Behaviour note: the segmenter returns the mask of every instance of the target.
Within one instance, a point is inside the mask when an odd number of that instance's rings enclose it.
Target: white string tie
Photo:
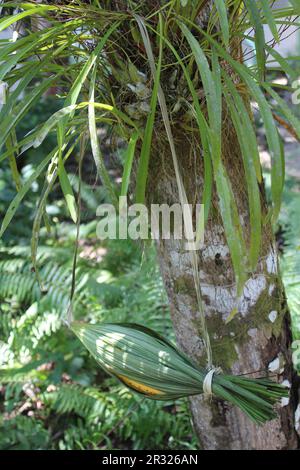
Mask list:
[[[215,374],[219,374],[220,372],[220,368],[218,368],[212,367],[207,373],[204,379],[203,384],[203,392],[205,399],[211,399],[213,394],[212,386],[214,375]]]

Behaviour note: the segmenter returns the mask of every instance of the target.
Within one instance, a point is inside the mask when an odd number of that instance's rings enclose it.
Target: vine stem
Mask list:
[[[86,147],[87,141],[87,137],[85,133],[80,137],[80,150],[78,170],[78,187],[77,208],[78,212],[77,216],[76,229],[76,235],[74,255],[73,259],[72,272],[72,278],[70,296],[70,302],[67,314],[66,323],[69,328],[74,319],[73,310],[73,301],[76,288],[76,270],[78,254],[78,248],[80,232],[81,216],[81,192],[82,170],[82,165]]]

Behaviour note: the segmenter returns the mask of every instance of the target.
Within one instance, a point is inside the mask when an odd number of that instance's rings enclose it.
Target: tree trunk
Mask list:
[[[234,274],[219,209],[219,201],[214,187],[209,220],[206,226],[204,246],[198,251],[201,289],[207,323],[212,344],[214,365],[232,374],[247,374],[251,377],[269,375],[291,387],[290,398],[278,405],[278,418],[261,426],[255,425],[236,407],[217,399],[208,402],[201,395],[190,399],[191,409],[195,430],[204,449],[296,449],[299,441],[295,428],[294,415],[297,403],[297,378],[292,366],[290,317],[279,271],[275,241],[271,226],[264,223],[259,263],[254,273],[250,271],[241,297],[237,298]],[[157,247],[161,270],[170,303],[172,320],[179,346],[194,360],[203,366],[207,363],[201,335],[201,324],[194,284],[190,255],[185,251],[180,240],[159,240]],[[232,184],[246,241],[249,243],[250,233],[247,187],[241,152],[233,126],[224,111],[222,158]],[[147,203],[166,204],[170,205],[180,202],[168,144],[163,132],[157,129],[156,152],[151,157]],[[202,199],[203,167],[201,150],[196,137],[173,128],[176,150],[189,203],[200,203]],[[213,2],[209,0],[198,18],[199,25],[205,30]],[[235,46],[231,44],[231,55],[242,60],[240,42]],[[261,184],[261,203],[265,215],[267,210],[265,191]],[[232,311],[236,312],[231,321],[225,323]]]
[[[198,251],[201,287],[206,319],[212,343],[214,365],[234,374],[247,374],[251,377],[271,374],[274,380],[283,381],[291,387],[290,399],[282,401],[278,408],[278,418],[262,426],[256,426],[237,408],[220,400],[205,401],[202,395],[190,399],[193,422],[202,447],[208,449],[293,449],[297,447],[298,441],[294,425],[294,413],[296,404],[295,375],[293,371],[290,350],[291,340],[290,319],[279,271],[274,237],[270,225],[263,226],[263,238],[259,263],[255,272],[250,273],[241,297],[237,299],[235,282],[230,256],[218,207],[218,198],[214,188],[211,214],[205,230],[205,245]],[[159,240],[157,247],[161,270],[170,303],[172,320],[179,346],[194,360],[204,366],[206,359],[201,338],[201,324],[197,304],[190,258],[179,240]],[[148,202],[159,204],[166,203],[170,205],[179,201],[177,187],[167,142],[160,138],[156,144],[156,155],[152,155],[149,179],[151,183],[148,192]],[[227,144],[223,151],[223,159],[232,183],[245,236],[249,240],[249,216],[244,168],[237,138],[230,123],[224,122],[224,140]],[[203,169],[200,149],[196,142],[191,142],[191,138],[174,130],[174,136],[186,192],[190,203],[200,202]],[[266,213],[265,194],[262,186],[261,191],[262,205]],[[233,309],[237,309],[234,318],[226,325],[226,321]]]

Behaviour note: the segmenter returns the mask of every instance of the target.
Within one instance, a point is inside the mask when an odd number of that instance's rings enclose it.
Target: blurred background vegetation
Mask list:
[[[30,239],[33,220],[42,182],[37,181],[32,186],[30,193],[20,207],[17,214],[0,243],[0,368],[0,449],[197,449],[197,442],[192,429],[187,400],[159,403],[138,396],[102,372],[76,338],[62,325],[62,316],[66,313],[70,296],[73,256],[76,237],[76,227],[70,223],[59,187],[52,193],[47,206],[51,230],[42,229],[38,253],[38,263],[44,289],[40,292],[30,261]],[[103,243],[96,239],[96,207],[107,199],[103,188],[95,185],[95,172],[91,156],[85,160],[80,233],[80,243],[74,311],[76,318],[92,322],[111,321],[128,321],[141,323],[173,339],[167,303],[152,244],[143,246],[128,240],[115,240]],[[294,340],[300,340],[300,301],[299,292],[300,270],[300,172],[297,142],[292,140],[285,130],[281,129],[287,145],[291,146],[288,155],[288,167],[283,206],[277,228],[277,238],[286,290],[293,320]],[[31,149],[22,156],[19,168],[24,182],[29,178],[34,164],[45,157],[54,145],[50,137],[37,149]],[[41,101],[19,131],[23,135],[53,113],[58,103],[49,95]],[[4,215],[8,205],[16,193],[8,164],[3,161],[0,170],[0,219]],[[109,157],[110,173],[118,185],[122,165],[122,150],[111,156],[108,147],[103,149]],[[70,163],[67,169],[74,188],[78,188],[78,176]],[[259,120],[257,125],[262,155],[264,154],[264,131]],[[267,190],[269,185],[268,161],[264,161]],[[269,80],[279,79],[275,71],[269,73]],[[78,149],[74,153],[74,159],[78,158]],[[298,366],[300,374],[300,345]]]
[[[193,435],[186,400],[168,403],[160,403],[145,399],[133,393],[102,372],[73,334],[61,322],[69,305],[76,227],[69,223],[63,196],[57,186],[47,206],[52,231],[42,230],[38,253],[38,263],[44,288],[41,292],[30,264],[30,241],[32,225],[42,181],[32,185],[30,196],[26,198],[0,244],[0,355],[3,368],[0,374],[0,449],[86,449],[91,448],[120,449],[124,448],[137,449],[197,449],[196,439]],[[96,209],[105,199],[104,188],[94,185],[95,174],[92,157],[85,159],[84,182],[81,189],[82,205],[80,235],[80,253],[77,265],[74,313],[76,318],[93,322],[108,321],[129,321],[144,324],[172,338],[172,333],[167,302],[152,246],[141,246],[129,240],[113,240],[101,244],[96,237]],[[0,170],[0,213],[2,218],[15,192],[9,167],[3,164]],[[53,144],[50,137],[38,150],[29,150],[22,158],[20,169],[24,181],[31,176],[32,165],[49,153]],[[20,130],[23,135],[39,123],[39,119],[52,114],[55,100],[49,96],[43,99]],[[110,156],[111,172],[117,181],[122,158],[121,154]],[[75,190],[78,185],[78,176],[73,173],[71,164],[67,169]],[[79,158],[75,150],[73,159]]]

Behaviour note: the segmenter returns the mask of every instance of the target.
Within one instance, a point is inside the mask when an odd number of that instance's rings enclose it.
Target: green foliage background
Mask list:
[[[154,402],[138,396],[101,371],[94,360],[61,321],[69,305],[76,227],[63,221],[66,209],[60,191],[55,192],[46,208],[53,227],[50,235],[43,228],[38,253],[38,263],[44,288],[41,292],[31,269],[30,244],[31,228],[41,183],[36,181],[0,245],[0,412],[0,449],[128,449],[197,449],[197,442],[193,433],[186,400],[169,403]],[[97,207],[103,200],[103,190],[83,182],[82,192],[83,206],[80,239],[84,240],[77,266],[77,277],[74,309],[75,317],[91,322],[112,321],[133,321],[146,325],[171,338],[172,334],[167,303],[152,246],[143,247],[125,239],[100,244],[95,235],[96,223],[94,216]],[[2,166],[0,173],[0,211],[3,216],[8,202],[15,193],[8,166]],[[22,173],[23,180],[29,177],[34,154],[27,153]],[[49,110],[49,98],[37,107],[32,119]],[[78,183],[76,175],[70,175],[72,185]],[[48,151],[48,141],[42,149],[42,154]]]

